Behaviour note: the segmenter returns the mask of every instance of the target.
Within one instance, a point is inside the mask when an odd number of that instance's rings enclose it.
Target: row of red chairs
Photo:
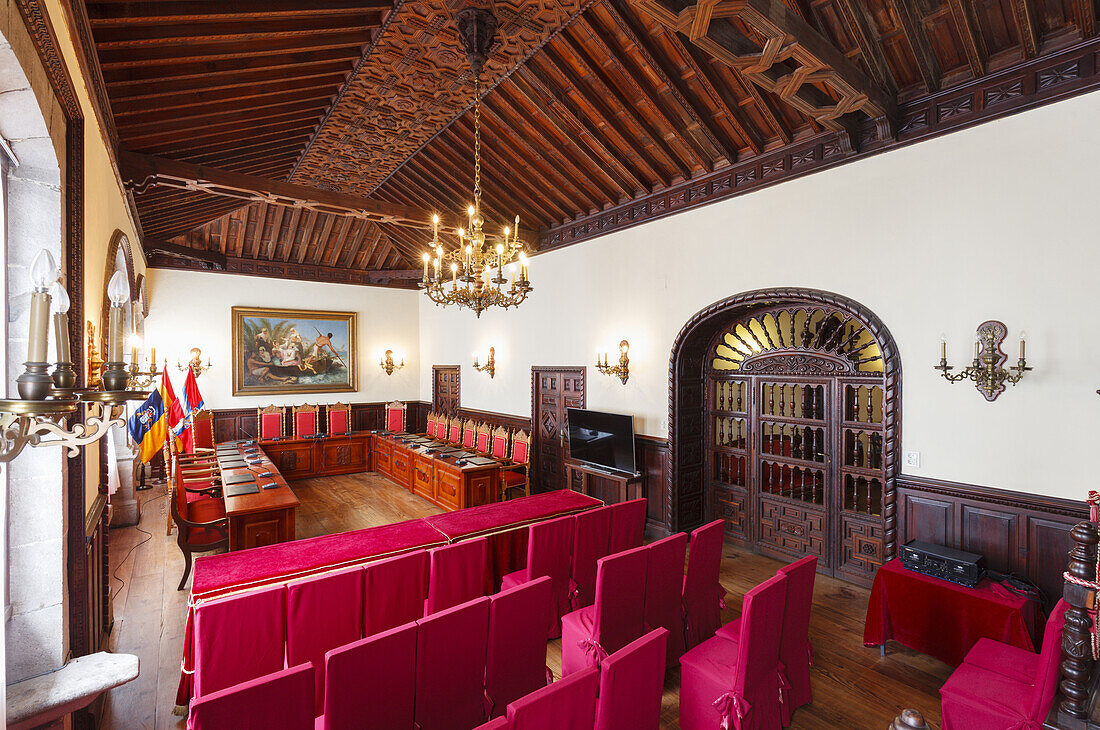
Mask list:
[[[718,727],[735,730],[778,730],[791,724],[791,716],[795,709],[813,701],[808,672],[813,658],[808,629],[818,559],[810,556],[783,567],[772,577],[745,594],[741,616],[689,651],[681,658],[680,727],[686,730],[712,730]]]

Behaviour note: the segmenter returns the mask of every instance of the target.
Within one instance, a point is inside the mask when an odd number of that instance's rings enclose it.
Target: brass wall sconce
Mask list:
[[[1008,356],[1002,351],[1000,346],[1007,334],[1007,328],[1002,322],[991,320],[981,324],[977,329],[974,345],[974,358],[972,364],[954,375],[949,372],[954,367],[947,365],[946,350],[946,338],[941,338],[941,361],[934,369],[941,371],[944,378],[953,383],[968,379],[973,381],[987,401],[994,401],[1005,389],[1005,382],[1014,385],[1020,381],[1026,372],[1033,369],[1026,365],[1026,333],[1020,332],[1019,356],[1017,364],[1006,369],[1003,366]]]
[[[495,377],[495,348],[490,346],[488,357],[484,365],[479,365],[479,359],[477,355],[474,356],[474,362],[473,366],[476,371],[487,373],[491,379]]]
[[[209,356],[205,365],[202,364],[201,356],[202,352],[197,346],[190,349],[190,359],[185,363],[181,363],[177,357],[177,367],[179,371],[186,372],[190,368],[197,378],[212,367],[212,363]]]
[[[596,369],[601,373],[611,376],[616,376],[620,378],[621,382],[625,385],[629,379],[629,342],[624,339],[619,344],[620,355],[618,365],[614,366],[609,366],[607,352],[603,353],[603,357],[602,362],[598,353],[597,356]]]
[[[155,348],[151,349],[147,370],[141,368],[139,353],[141,340],[136,334],[131,336],[131,361],[128,369],[130,386],[134,388],[147,388],[159,374],[156,367]]]
[[[380,360],[380,367],[387,375],[391,375],[394,371],[405,367],[403,356],[400,359],[400,363],[395,363],[392,350],[387,349]]]

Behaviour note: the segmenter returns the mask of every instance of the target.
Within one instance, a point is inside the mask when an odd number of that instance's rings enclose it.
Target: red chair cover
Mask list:
[[[427,587],[429,558],[427,551],[420,550],[364,566],[363,636],[370,636],[422,618]]]
[[[735,644],[719,637],[712,637],[686,653],[681,659],[680,727],[684,730],[712,730],[719,727],[737,730],[780,730],[782,723],[779,698],[778,664],[787,576],[778,574],[748,592],[744,599],[739,642]]]
[[[194,615],[195,647],[195,695],[199,697],[283,669],[285,649],[285,585],[212,601],[198,605]]]
[[[607,555],[608,535],[612,506],[605,506],[576,515],[575,540],[573,550],[572,583],[572,608],[575,610],[592,604],[595,597],[596,569],[598,560]]]
[[[486,721],[484,690],[487,640],[490,600],[484,597],[434,614],[418,621],[416,664],[416,693],[415,722],[418,730],[466,730]]]
[[[490,717],[503,715],[508,704],[546,684],[546,658],[547,642],[544,629],[549,619],[552,582],[549,577],[543,577],[501,592],[491,597],[485,676],[485,692],[487,703],[487,713]]]
[[[971,651],[941,689],[943,730],[1042,730],[1054,698],[1058,680],[1062,630],[1068,605],[1064,600],[1060,600],[1047,621],[1036,673],[1026,681],[1020,681],[970,662]],[[976,663],[982,659],[975,656]]]
[[[321,714],[324,706],[325,669],[325,652],[362,638],[363,571],[358,568],[354,568],[287,584],[287,663],[292,666],[307,662],[313,665],[316,684],[316,714]]]
[[[720,624],[721,601],[722,591],[719,580],[724,524],[724,520],[717,520],[692,531],[691,536],[687,570],[683,585],[683,592],[685,649],[690,649],[714,635]]]
[[[586,667],[599,665],[607,655],[620,649],[643,634],[647,548],[640,547],[603,558],[598,562],[595,604],[567,614],[562,620],[562,675],[567,676]]]
[[[191,704],[187,726],[189,730],[270,730],[275,727],[284,730],[314,730],[315,725],[312,708],[312,697],[314,689],[313,667],[307,663],[269,674],[203,696]]]
[[[475,730],[506,730],[510,727],[506,716],[502,716],[494,719],[477,727]]]
[[[672,634],[664,628],[657,628],[612,655],[602,663],[596,713],[595,730],[655,730],[659,727],[665,671],[666,641]]]
[[[267,413],[261,415],[260,428],[260,440],[269,440],[283,437],[283,413]]]
[[[609,540],[607,550],[609,556],[625,550],[642,546],[646,516],[646,498],[641,498],[612,505],[609,528]]]
[[[317,730],[391,730],[397,728],[408,730],[413,727],[415,698],[417,635],[417,624],[413,622],[329,651],[326,656],[327,674],[324,697],[324,714]]]
[[[478,538],[436,548],[430,551],[430,563],[428,593],[424,606],[424,616],[428,616],[438,611],[455,606],[486,594],[486,584],[488,553],[488,542],[486,538]]]
[[[294,413],[295,425],[295,433],[296,437],[301,438],[309,437],[317,434],[317,411],[300,411]]]
[[[507,716],[511,730],[580,730],[593,727],[594,723],[598,673],[595,668],[588,668],[538,690],[510,704],[507,709]]]
[[[346,409],[329,410],[329,433],[333,435],[345,434],[351,432],[349,417],[349,411]]]
[[[681,599],[687,544],[687,533],[678,533],[648,545],[648,550],[644,621],[647,632],[663,626],[668,632],[666,664],[672,666],[684,652],[682,603]]]
[[[531,525],[528,529],[527,563],[524,569],[503,576],[501,589],[508,589],[539,577],[547,576],[552,579],[552,591],[547,635],[551,639],[561,637],[561,617],[570,610],[570,577],[575,526],[574,516],[567,516]]]

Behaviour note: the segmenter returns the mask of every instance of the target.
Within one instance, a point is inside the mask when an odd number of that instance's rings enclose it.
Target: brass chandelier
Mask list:
[[[468,227],[457,229],[457,246],[446,252],[439,238],[439,216],[433,216],[433,234],[429,250],[423,254],[423,276],[419,285],[431,301],[442,306],[454,305],[471,309],[478,316],[489,307],[498,306],[505,309],[521,304],[533,289],[529,281],[525,243],[519,239],[519,216],[515,216],[515,228],[504,227],[502,235],[490,241],[483,230],[485,223],[481,210],[480,105],[480,73],[493,41],[497,23],[495,17],[487,11],[479,8],[467,8],[456,14],[459,35],[464,45],[474,78],[474,171],[473,202],[467,209]]]

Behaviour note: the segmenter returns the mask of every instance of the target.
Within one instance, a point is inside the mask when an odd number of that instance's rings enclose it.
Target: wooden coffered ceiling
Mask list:
[[[482,80],[483,198],[488,220],[503,224],[516,212],[545,247],[566,240],[556,233],[573,222],[593,219],[730,170],[750,170],[736,179],[754,181],[804,161],[904,144],[917,131],[912,112],[957,89],[971,89],[1090,42],[1097,31],[1095,0],[567,0],[498,0],[490,4],[501,25]],[[338,193],[361,200],[361,207],[388,204],[426,222],[431,211],[454,214],[468,205],[472,183],[472,83],[452,16],[469,2],[432,0],[276,0],[232,2],[90,0],[74,14],[87,16],[90,54],[97,59],[118,139],[123,178],[132,183],[147,250],[279,265],[290,276],[294,265],[413,276],[426,236],[422,226],[319,208],[306,200]],[[128,166],[129,151],[213,168],[184,189],[156,184],[145,165]],[[219,170],[256,177],[234,198],[218,187]],[[294,184],[299,198],[273,197],[265,180]],[[1045,93],[1036,76],[1016,96]],[[587,236],[600,228],[573,226],[572,240]],[[823,151],[806,153],[818,140],[828,140]]]

